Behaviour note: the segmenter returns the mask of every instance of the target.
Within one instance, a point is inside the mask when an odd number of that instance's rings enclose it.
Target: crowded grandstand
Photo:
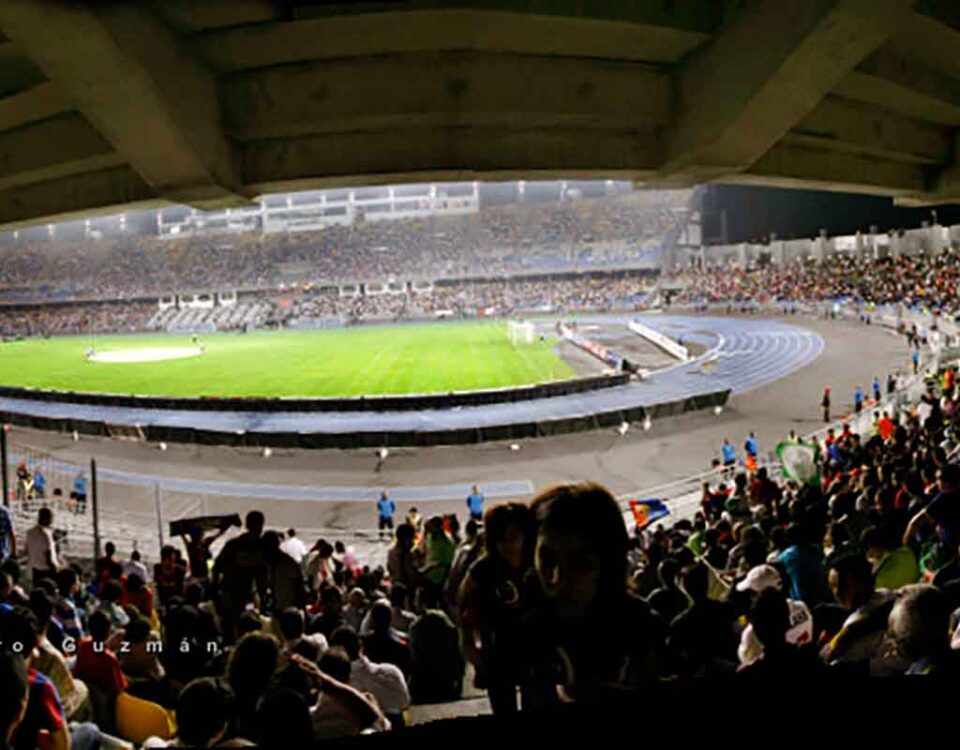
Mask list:
[[[903,355],[849,415],[826,399],[823,430],[800,436],[785,422],[775,458],[759,450],[754,433],[725,441],[689,512],[664,498],[628,504],[597,482],[564,483],[536,491],[529,503],[486,495],[481,484],[460,499],[460,513],[401,512],[387,489],[369,502],[377,533],[364,552],[329,536],[307,536],[273,519],[269,501],[244,516],[192,514],[178,521],[155,560],[115,545],[105,522],[104,547],[91,561],[64,552],[54,533],[64,515],[91,514],[85,482],[64,498],[25,461],[17,469],[17,513],[31,513],[26,530],[0,505],[0,643],[22,645],[0,654],[1,729],[13,748],[305,745],[324,739],[404,731],[416,709],[485,696],[493,715],[506,716],[572,702],[598,706],[627,691],[706,678],[758,681],[901,675],[957,676],[960,650],[960,397],[956,363],[908,324],[906,315],[926,316],[927,330],[952,324],[960,262],[952,250],[939,255],[673,268],[661,275],[649,252],[675,243],[689,213],[638,195],[492,208],[461,216],[389,220],[286,234],[258,233],[31,244],[2,254],[4,337],[181,330],[231,330],[404,320],[639,310],[662,305],[688,309],[718,304],[736,314],[747,301],[771,314],[788,302],[810,313],[826,302],[863,325],[880,325],[879,309],[895,310],[891,328]],[[209,306],[180,306],[186,289],[207,291]],[[390,454],[382,448],[376,472]]]

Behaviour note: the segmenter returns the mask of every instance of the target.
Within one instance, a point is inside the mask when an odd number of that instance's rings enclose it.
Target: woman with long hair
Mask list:
[[[535,600],[527,631],[528,652],[531,656],[529,677],[530,685],[538,704],[567,700],[590,700],[610,695],[611,690],[634,688],[657,676],[659,645],[663,640],[663,626],[659,616],[629,589],[627,565],[628,536],[621,509],[608,490],[596,483],[558,485],[539,494],[532,503],[535,527]]]

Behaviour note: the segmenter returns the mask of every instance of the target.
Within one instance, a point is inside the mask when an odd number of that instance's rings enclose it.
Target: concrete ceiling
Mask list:
[[[578,177],[628,178],[650,186],[677,186],[712,180],[886,194],[909,206],[960,201],[960,54],[960,5],[950,0],[421,0],[332,4],[291,0],[162,0],[151,3],[2,1],[0,11],[0,225],[15,226],[48,219],[175,202],[208,209],[243,205],[264,192],[405,181]]]

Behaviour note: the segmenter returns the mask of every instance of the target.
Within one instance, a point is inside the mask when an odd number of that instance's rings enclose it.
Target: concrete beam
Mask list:
[[[106,3],[90,6],[77,3],[37,3],[26,0],[11,0],[0,4],[0,29],[41,68],[47,77],[65,89],[87,119],[156,192],[174,197],[193,192],[209,195],[214,202],[229,200],[244,203],[235,154],[220,126],[219,103],[214,78],[180,48],[169,30],[141,7],[131,3]]]
[[[422,53],[342,60],[265,69],[231,76],[222,84],[224,111],[230,135],[240,141],[418,125],[523,128],[572,128],[623,129],[667,122],[670,111],[670,82],[668,76],[642,64],[596,60],[465,53]],[[398,86],[397,71],[403,71],[404,82]]]
[[[4,131],[34,122],[43,120],[72,111],[74,108],[73,104],[58,85],[48,82],[11,96],[0,98],[0,131]]]
[[[156,13],[172,28],[179,33],[191,34],[208,30],[274,21],[278,16],[278,4],[269,0],[204,0],[200,3],[195,0],[152,0],[150,4]]]
[[[677,123],[662,170],[667,173],[688,171],[707,179],[747,168],[820,102],[855,66],[893,34],[907,14],[914,0],[813,0],[785,5],[781,0],[754,0],[713,42],[692,55],[679,71],[677,83],[679,106]]]
[[[923,167],[902,162],[884,161],[874,157],[788,145],[778,145],[771,149],[743,173],[723,178],[724,182],[803,188],[843,192],[853,192],[889,196],[908,196],[926,191],[926,175]]]
[[[126,167],[119,167],[67,177],[50,182],[36,183],[0,191],[0,226],[9,229],[33,225],[41,218],[47,221],[59,221],[90,216],[99,213],[108,213],[121,207],[125,210],[158,207],[164,203],[133,169]]]
[[[672,64],[709,39],[706,33],[665,26],[483,10],[450,9],[391,12],[343,16],[236,28],[199,35],[188,42],[197,55],[217,71],[228,72],[310,61],[421,52],[452,51],[595,58]]]
[[[313,136],[286,140],[273,139],[246,143],[243,148],[244,179],[251,189],[264,192],[358,185],[453,180],[496,179],[618,178],[643,180],[651,176],[663,147],[656,128],[613,131],[555,128],[550,130],[465,127],[421,127]]]
[[[912,89],[905,83],[898,83],[857,71],[849,75],[834,88],[833,93],[846,98],[879,106],[896,113],[919,118],[934,123],[954,127],[960,126],[960,105],[952,103],[923,92]]]
[[[942,164],[950,157],[951,141],[949,130],[920,120],[895,114],[878,107],[835,96],[830,94],[811,113],[795,126],[781,142],[793,145],[811,146],[872,156],[882,159],[919,164]]]
[[[70,113],[30,124],[0,133],[0,190],[121,165],[123,161],[106,141],[78,113]]]

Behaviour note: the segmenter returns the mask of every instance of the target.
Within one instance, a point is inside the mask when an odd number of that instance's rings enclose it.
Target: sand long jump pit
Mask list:
[[[149,348],[131,349],[90,353],[87,357],[88,361],[99,363],[116,364],[143,363],[156,362],[196,357],[202,355],[205,350],[201,347],[151,347]]]

